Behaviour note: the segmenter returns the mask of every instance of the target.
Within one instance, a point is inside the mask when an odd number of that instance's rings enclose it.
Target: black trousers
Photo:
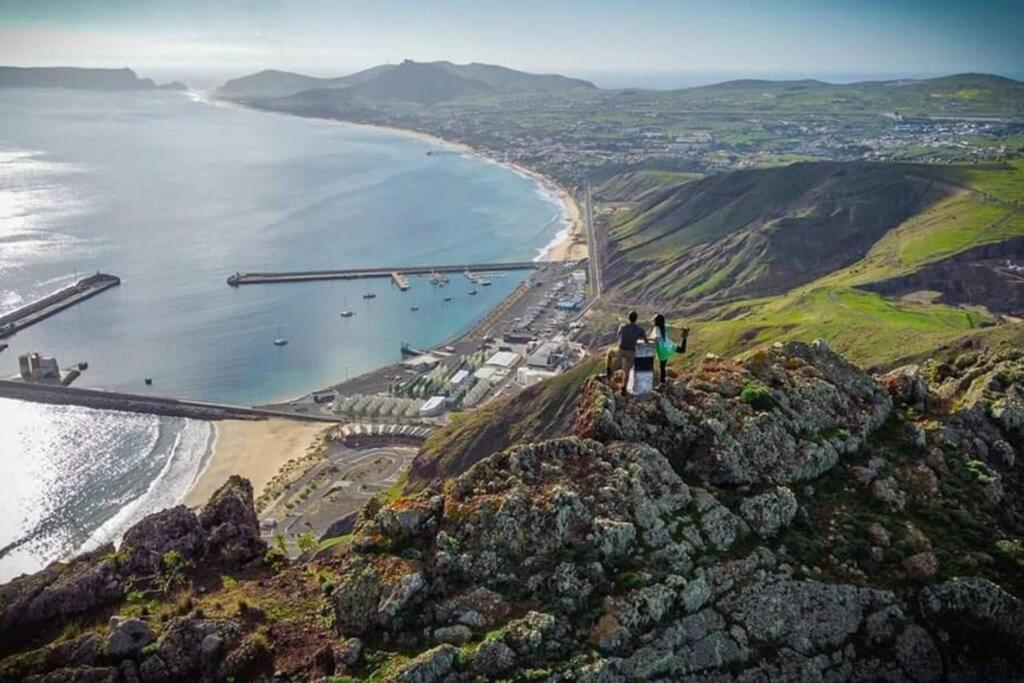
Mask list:
[[[665,383],[667,380],[666,370],[667,360],[658,360],[660,373],[659,376],[660,383]]]

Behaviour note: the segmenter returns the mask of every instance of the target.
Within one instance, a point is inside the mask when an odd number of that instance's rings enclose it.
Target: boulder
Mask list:
[[[453,667],[458,651],[453,645],[444,644],[420,654],[394,674],[392,680],[401,683],[435,683],[444,679]]]
[[[928,385],[918,365],[907,365],[895,369],[881,376],[879,380],[897,405],[912,408],[921,412],[924,408],[929,394]]]
[[[480,645],[472,659],[471,668],[473,672],[488,678],[496,678],[514,668],[516,664],[516,656],[513,650],[503,642],[494,640],[487,640]]]
[[[128,569],[131,573],[143,575],[157,574],[162,568],[163,556],[170,551],[178,551],[185,560],[194,562],[202,557],[206,550],[206,534],[195,514],[182,504],[147,516],[127,530],[123,538],[121,550],[129,554]]]
[[[221,561],[231,566],[240,566],[265,556],[267,548],[260,536],[259,522],[254,510],[252,485],[248,480],[234,474],[213,494],[200,513],[199,522],[207,535],[207,545],[211,558]]]
[[[156,639],[148,623],[137,618],[125,618],[116,616],[111,618],[111,630],[106,643],[106,648],[109,655],[118,659],[122,659],[136,656],[144,647]]]
[[[398,618],[426,585],[417,563],[390,556],[356,557],[348,563],[331,597],[335,615],[335,624],[338,631],[345,636],[360,636],[377,627],[395,628],[401,624]]]
[[[229,620],[203,619],[192,617],[177,617],[171,619],[156,642],[155,651],[143,660],[140,669],[141,678],[145,681],[154,680],[201,680],[214,678],[226,654],[240,640],[241,630],[238,624]]]
[[[759,495],[744,499],[740,505],[740,514],[754,533],[763,538],[773,537],[790,524],[798,511],[798,506],[794,493],[788,488],[780,486]]]
[[[925,551],[905,558],[903,562],[903,566],[909,578],[919,581],[925,581],[935,576],[938,571],[939,565],[938,559],[934,553],[930,551]]]

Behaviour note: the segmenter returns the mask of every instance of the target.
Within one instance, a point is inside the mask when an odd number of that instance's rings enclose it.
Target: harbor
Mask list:
[[[416,275],[433,276],[448,273],[459,273],[466,274],[467,278],[475,282],[478,273],[534,270],[546,266],[548,262],[528,261],[517,262],[450,264],[395,267],[383,267],[329,270],[270,272],[237,272],[227,278],[227,284],[234,287],[243,285],[317,281],[322,280],[341,280],[389,278],[401,289],[407,289],[409,285],[408,277]]]
[[[0,339],[11,336],[19,331],[37,323],[119,284],[120,280],[117,276],[97,272],[96,274],[83,278],[71,285],[8,313],[0,316]]]

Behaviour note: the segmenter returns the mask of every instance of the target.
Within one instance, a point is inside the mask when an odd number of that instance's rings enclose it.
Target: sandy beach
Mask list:
[[[259,496],[266,485],[289,460],[303,457],[309,448],[315,444],[318,437],[329,425],[280,419],[257,421],[226,420],[215,423],[217,434],[213,452],[207,465],[183,502],[190,507],[203,505],[214,491],[232,474],[239,474],[249,479],[253,484],[255,496]]]

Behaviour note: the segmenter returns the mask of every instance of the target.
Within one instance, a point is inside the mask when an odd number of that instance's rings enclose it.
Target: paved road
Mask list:
[[[593,220],[593,207],[589,180],[585,180],[584,187],[584,223],[588,245],[589,276],[592,287],[591,297],[581,310],[580,315],[586,312],[600,297],[603,292],[603,275],[602,270],[603,262]]]

